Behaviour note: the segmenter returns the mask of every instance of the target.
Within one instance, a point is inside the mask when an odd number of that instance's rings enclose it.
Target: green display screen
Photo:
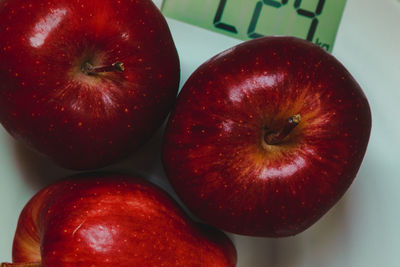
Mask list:
[[[288,35],[302,38],[314,43],[331,52],[344,8],[346,0],[163,0],[162,11],[165,16],[189,23],[198,26],[223,34],[243,40],[247,40],[269,35]]]

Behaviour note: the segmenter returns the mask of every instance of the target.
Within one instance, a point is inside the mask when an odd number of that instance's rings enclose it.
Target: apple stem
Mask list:
[[[41,267],[41,263],[1,263],[1,267]]]
[[[276,132],[267,132],[264,137],[264,141],[268,144],[271,145],[275,145],[281,142],[285,137],[289,135],[292,130],[300,123],[301,119],[301,118],[300,114],[296,114],[298,115],[291,116],[285,123],[282,129]]]
[[[91,64],[88,62],[86,62],[82,67],[82,71],[87,74],[92,74],[104,72],[123,72],[125,69],[124,64],[121,62],[116,62],[110,65],[102,66],[98,66],[96,67]]]

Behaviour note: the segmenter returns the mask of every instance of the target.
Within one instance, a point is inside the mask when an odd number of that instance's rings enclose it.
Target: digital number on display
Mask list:
[[[247,40],[269,35],[289,35],[305,39],[318,45],[331,52],[343,12],[346,0],[230,0],[163,0],[162,11],[166,16],[243,40]]]

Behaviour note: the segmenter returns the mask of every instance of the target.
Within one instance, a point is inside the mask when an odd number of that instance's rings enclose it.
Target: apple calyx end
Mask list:
[[[94,67],[91,63],[87,62],[85,62],[82,66],[81,71],[85,74],[90,75],[94,75],[99,73],[110,72],[123,72],[125,69],[125,67],[123,63],[118,61],[110,65]]]
[[[282,142],[290,133],[301,121],[301,116],[300,114],[296,114],[288,118],[288,119],[280,130],[272,132],[267,132],[264,137],[264,141],[269,145],[276,145]]]

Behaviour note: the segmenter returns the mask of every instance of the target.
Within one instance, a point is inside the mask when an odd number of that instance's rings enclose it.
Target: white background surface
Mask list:
[[[280,239],[254,238],[230,235],[237,248],[240,267],[394,267],[400,266],[400,123],[399,117],[400,110],[400,0],[348,0],[336,41],[333,53],[348,69],[360,84],[370,102],[373,118],[373,127],[369,146],[362,166],[354,183],[340,202],[317,223],[306,231],[294,237]],[[1,127],[0,130],[0,261],[10,261],[12,241],[19,213],[30,197],[42,187],[73,172],[59,168],[46,159],[28,150],[15,142]],[[240,41],[169,19],[168,20],[180,56],[182,72],[182,84],[200,64],[215,54],[240,42]],[[164,175],[160,159],[160,149],[162,141],[162,129],[153,138],[132,157],[106,169],[138,173],[172,192]]]

